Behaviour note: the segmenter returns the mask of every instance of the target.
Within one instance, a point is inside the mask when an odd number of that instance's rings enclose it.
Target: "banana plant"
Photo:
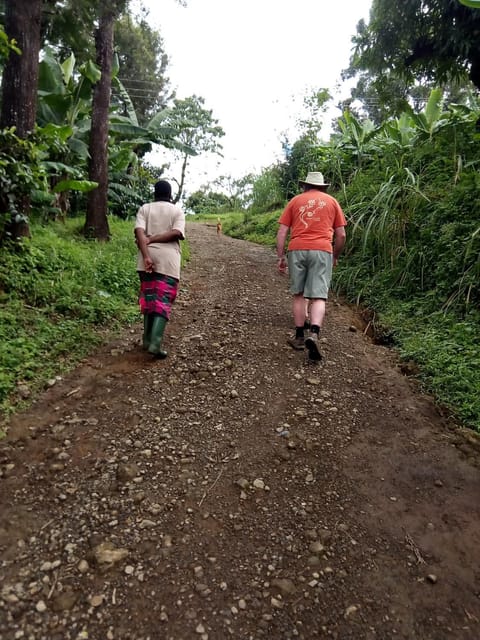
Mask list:
[[[443,107],[443,91],[439,88],[435,88],[431,92],[424,110],[420,113],[416,113],[412,110],[410,114],[413,122],[417,130],[417,134],[418,138],[423,140],[427,138],[431,139],[436,132],[448,123]]]
[[[86,162],[88,155],[88,134],[90,127],[90,122],[92,87],[94,83],[98,81],[100,72],[93,62],[88,61],[77,70],[75,68],[75,58],[72,53],[64,62],[60,63],[55,57],[51,49],[47,49],[39,67],[37,123],[41,126],[45,126],[48,122],[60,126],[69,126],[72,131],[67,143],[76,161]]]
[[[55,199],[55,204],[64,216],[69,207],[68,191],[72,191],[87,192],[97,187],[97,183],[85,179],[88,156],[88,134],[90,126],[91,95],[93,83],[98,80],[99,71],[90,60],[77,70],[73,53],[63,62],[58,61],[51,49],[47,48],[39,66],[37,121],[41,131],[62,143],[52,146],[50,157],[45,163],[50,176],[50,187]]]
[[[69,189],[87,191],[95,188],[96,183],[84,179],[87,169],[88,153],[88,140],[91,122],[92,89],[100,77],[100,70],[94,62],[88,61],[77,69],[73,53],[63,62],[58,61],[52,49],[46,49],[40,65],[39,78],[37,121],[40,127],[47,128],[51,134],[54,129],[67,149],[67,153],[53,154],[48,166],[50,171],[58,172],[52,179],[52,190]],[[140,126],[133,104],[125,88],[118,77],[119,65],[115,56],[112,72],[113,96],[109,121],[109,156],[110,194],[113,200],[119,201],[127,189],[130,196],[140,158],[156,144],[189,155],[195,155],[197,151],[181,140],[181,130],[167,122],[170,110],[166,109],[155,115],[145,127]]]
[[[358,119],[349,111],[345,111],[342,118],[339,119],[338,123],[343,135],[338,146],[352,150],[357,159],[357,167],[361,167],[366,156],[368,156],[370,150],[369,147],[372,140],[378,131],[373,122],[367,119],[362,122]]]
[[[411,115],[404,112],[397,118],[385,122],[381,130],[381,134],[385,142],[390,143],[394,143],[400,150],[411,149],[415,141],[416,133],[415,125]]]

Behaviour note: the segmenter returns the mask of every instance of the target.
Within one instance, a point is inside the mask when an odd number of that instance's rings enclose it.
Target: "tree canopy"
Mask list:
[[[212,111],[204,108],[205,100],[201,97],[194,95],[185,99],[174,99],[173,106],[160,114],[164,126],[168,126],[178,131],[178,138],[186,149],[176,152],[181,160],[181,174],[178,182],[178,190],[175,201],[179,200],[183,192],[188,162],[191,155],[197,155],[203,153],[215,153],[220,154],[222,148],[219,139],[225,135],[223,128],[219,125],[218,120],[213,117]]]
[[[120,68],[120,77],[130,96],[140,122],[145,123],[155,112],[164,107],[173,96],[169,88],[169,79],[166,73],[169,61],[160,32],[151,27],[148,20],[148,12],[141,8],[139,14],[132,14],[128,3],[121,3],[118,8],[123,9],[115,22],[115,50],[118,56]],[[66,0],[61,8],[44,7],[43,43],[52,46],[60,58],[67,58],[72,52],[79,64],[95,58],[95,48],[92,35],[98,25],[99,11],[96,0]]]
[[[149,26],[145,10],[133,15],[129,0],[105,0],[100,4],[94,0],[0,0],[0,21],[5,18],[5,26],[0,28],[0,66],[2,70],[2,93],[0,117],[4,129],[0,133],[0,242],[19,237],[18,225],[27,225],[29,216],[45,220],[86,211],[85,233],[98,239],[109,238],[108,213],[129,216],[150,193],[150,185],[167,169],[169,157],[165,158],[161,167],[149,167],[141,160],[154,144],[180,154],[182,159],[177,197],[181,198],[189,155],[220,151],[218,140],[224,133],[198,96],[176,101],[169,91],[166,73],[168,61],[160,34]]]
[[[455,83],[465,86],[469,79],[475,86],[480,89],[480,11],[462,4],[456,0],[404,0],[398,3],[387,0],[373,0],[369,23],[359,21],[356,34],[353,38],[354,51],[344,77],[359,76],[359,82],[352,96],[367,99],[375,96],[377,104],[397,103],[397,114],[404,107],[405,99],[416,85],[426,85],[430,88],[435,85],[455,87]]]
[[[115,47],[118,55],[120,68],[120,78],[133,103],[139,122],[144,124],[158,111],[166,107],[169,101],[174,97],[169,87],[170,83],[167,73],[169,60],[164,48],[163,41],[159,32],[151,28],[146,18],[142,17],[139,21],[134,20],[130,14],[124,14],[115,24]]]

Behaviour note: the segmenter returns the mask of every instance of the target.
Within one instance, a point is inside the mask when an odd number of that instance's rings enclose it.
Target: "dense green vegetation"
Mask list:
[[[441,85],[451,102],[459,102],[469,89],[468,79],[480,90],[480,50],[478,46],[478,35],[480,27],[480,5],[459,0],[407,0],[398,3],[387,0],[373,0],[369,23],[359,21],[356,34],[352,39],[353,51],[349,66],[344,73],[344,77],[355,77],[358,81],[352,92],[352,97],[362,100],[364,109],[373,120],[379,123],[385,118],[426,97],[432,88]]]
[[[3,252],[0,257],[0,359],[0,409],[6,413],[17,408],[22,395],[17,393],[25,382],[33,392],[43,388],[48,380],[70,369],[95,346],[126,326],[140,319],[137,301],[138,291],[138,277],[136,271],[136,248],[133,236],[133,223],[112,218],[113,238],[108,244],[85,240],[81,232],[81,223],[79,219],[43,226],[35,225],[32,239],[24,241],[15,252]],[[188,247],[183,242],[182,253],[184,259],[188,258]]]
[[[126,215],[150,196],[152,182],[162,176],[174,181],[176,186],[175,202],[182,198],[190,157],[204,153],[220,153],[219,139],[225,134],[202,97],[194,95],[181,100],[169,91],[166,73],[168,61],[160,34],[152,30],[145,14],[134,14],[135,6],[127,0],[108,0],[100,4],[85,0],[67,0],[59,7],[51,0],[7,0],[0,4],[0,28],[0,75],[2,82],[0,104],[0,245],[28,233],[29,222],[52,220],[75,214],[85,218],[83,231],[86,236],[108,241],[110,237],[108,214]],[[155,145],[163,147],[165,162],[161,167],[146,167],[143,158]],[[174,159],[181,160],[177,176],[165,175]],[[146,91],[142,88],[146,77],[151,78]],[[49,23],[42,29],[41,20]]]

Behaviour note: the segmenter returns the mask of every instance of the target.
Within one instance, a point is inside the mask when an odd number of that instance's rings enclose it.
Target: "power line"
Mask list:
[[[153,87],[158,86],[158,83],[156,83],[150,80],[143,80],[132,78],[119,78],[119,79],[123,84],[128,83],[132,83],[132,82],[141,84],[145,84],[149,85]]]
[[[156,92],[152,91],[151,92],[147,91],[144,91],[136,89],[132,92],[128,91],[128,94],[131,98],[134,93],[138,96],[156,96],[160,94],[160,92]],[[121,94],[115,92],[115,95],[117,95],[121,97]]]

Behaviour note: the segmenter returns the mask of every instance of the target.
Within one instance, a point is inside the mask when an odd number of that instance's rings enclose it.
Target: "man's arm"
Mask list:
[[[346,234],[345,227],[341,226],[334,229],[333,252],[333,266],[336,266],[338,262],[338,259],[345,245],[346,239]]]
[[[285,273],[286,269],[285,246],[286,241],[289,230],[288,226],[280,223],[277,235],[276,249],[277,251],[277,268],[281,273]]]

